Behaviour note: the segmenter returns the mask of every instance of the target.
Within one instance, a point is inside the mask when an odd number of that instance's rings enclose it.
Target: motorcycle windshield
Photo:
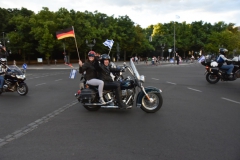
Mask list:
[[[17,74],[18,75],[22,75],[23,74],[20,68],[15,65],[9,65],[11,66],[7,66],[8,70],[10,70],[12,72]]]
[[[139,80],[140,78],[140,76],[137,70],[133,61],[132,60],[131,58],[130,61],[130,66],[132,69],[135,77]]]

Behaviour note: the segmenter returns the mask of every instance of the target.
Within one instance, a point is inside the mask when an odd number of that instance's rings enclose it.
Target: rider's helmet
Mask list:
[[[229,51],[225,48],[220,48],[219,51],[219,53],[224,55]]]
[[[88,56],[89,57],[94,57],[96,53],[93,51],[89,51]]]
[[[7,60],[6,58],[0,58],[0,62],[2,66],[6,66]]]
[[[108,54],[104,54],[102,55],[101,56],[101,63],[104,63],[104,60],[109,60],[110,63],[110,56]]]

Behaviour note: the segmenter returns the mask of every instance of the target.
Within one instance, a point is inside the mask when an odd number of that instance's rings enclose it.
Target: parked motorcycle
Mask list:
[[[234,68],[232,72],[233,73],[232,77],[229,77],[227,74],[227,70],[217,67],[217,62],[213,60],[210,59],[210,58],[200,63],[205,66],[206,72],[205,70],[206,80],[211,84],[216,84],[219,80],[224,81],[234,81],[238,78],[240,78],[240,57],[235,57],[231,60],[233,61],[228,61],[227,64],[228,64],[232,63],[234,66]]]
[[[144,111],[148,113],[152,113],[156,112],[161,108],[163,103],[163,99],[161,95],[161,90],[157,88],[153,87],[144,87],[143,84],[145,82],[145,78],[143,75],[139,75],[139,74],[132,60],[130,59],[130,66],[124,65],[124,68],[128,70],[130,72],[131,76],[129,76],[123,80],[121,81],[122,101],[129,107],[126,109],[131,109],[134,104],[136,100],[136,107],[140,108]],[[99,102],[99,98],[98,91],[96,86],[86,85],[87,84],[84,84],[80,85],[80,89],[75,95],[79,102],[81,102],[86,109],[90,111],[96,111],[100,109],[101,108],[108,108],[119,109],[114,92],[114,90],[104,90],[103,93],[103,97],[105,101],[105,102],[109,102],[107,104],[103,105]],[[137,92],[137,88],[141,88],[139,92]],[[135,98],[136,93],[137,94],[136,99]]]
[[[4,76],[4,81],[3,90],[0,94],[2,94],[2,92],[13,92],[17,91],[18,94],[22,96],[27,94],[28,92],[28,87],[26,83],[24,82],[26,78],[25,75],[22,70],[18,67],[14,65],[9,65],[11,66],[5,65],[7,71],[6,72]]]

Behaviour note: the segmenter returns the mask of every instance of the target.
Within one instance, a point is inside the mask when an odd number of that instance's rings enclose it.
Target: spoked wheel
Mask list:
[[[162,97],[160,93],[150,93],[152,92],[148,93],[148,95],[150,99],[149,101],[148,99],[145,94],[145,96],[143,96],[142,101],[141,109],[146,112],[149,113],[153,113],[157,111],[161,108],[163,101]]]
[[[211,84],[215,84],[221,79],[216,75],[214,75],[210,73],[207,73],[206,78],[207,81]]]
[[[85,108],[89,111],[97,111],[102,107],[100,106],[88,106],[84,105],[84,109]]]
[[[27,84],[23,83],[24,84],[19,84],[21,85],[17,86],[17,91],[19,95],[23,96],[27,94],[28,92],[28,88]]]

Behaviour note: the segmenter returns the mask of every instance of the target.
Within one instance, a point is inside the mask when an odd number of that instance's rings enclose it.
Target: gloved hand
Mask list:
[[[125,67],[122,67],[121,71],[124,72],[126,71]]]

